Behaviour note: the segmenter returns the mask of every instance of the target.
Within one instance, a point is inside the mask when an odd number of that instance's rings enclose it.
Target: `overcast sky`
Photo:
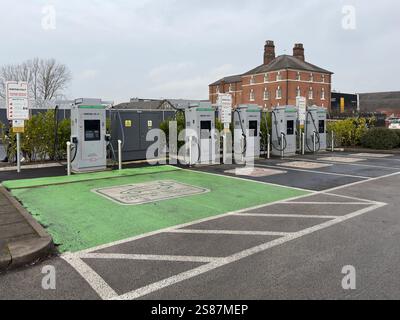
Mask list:
[[[73,79],[67,91],[68,98],[87,97],[100,97],[118,102],[127,101],[130,97],[153,98],[177,98],[208,99],[208,84],[224,76],[245,72],[262,63],[264,41],[270,39],[275,41],[277,54],[291,54],[294,42],[304,43],[307,61],[334,72],[333,88],[341,92],[400,91],[399,81],[400,67],[399,61],[400,43],[400,2],[396,0],[367,1],[363,0],[282,0],[278,1],[258,0],[107,0],[0,0],[1,5],[0,34],[0,65],[16,63],[35,57],[54,58],[68,66],[72,73]],[[343,11],[344,5],[355,8],[355,23],[349,10]],[[52,14],[55,8],[55,21]]]

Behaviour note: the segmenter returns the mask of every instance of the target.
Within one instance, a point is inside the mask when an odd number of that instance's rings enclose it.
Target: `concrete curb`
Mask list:
[[[24,218],[37,234],[39,236],[23,240],[13,241],[3,246],[0,246],[0,271],[6,271],[34,263],[41,259],[43,259],[55,252],[55,247],[52,238],[46,231],[23,207],[4,187],[0,186],[0,192],[5,196]]]
[[[386,150],[369,149],[365,148],[344,148],[345,153],[346,152],[364,153],[368,153],[387,154],[391,154],[396,155],[400,154],[400,149]]]

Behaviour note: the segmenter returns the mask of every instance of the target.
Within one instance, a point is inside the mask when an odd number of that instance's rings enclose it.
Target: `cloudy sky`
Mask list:
[[[73,79],[66,93],[69,98],[86,97],[99,97],[121,102],[133,97],[152,98],[177,98],[208,99],[208,84],[224,76],[244,72],[262,63],[264,40],[274,40],[277,48],[277,54],[291,54],[294,42],[304,42],[307,61],[335,72],[333,88],[343,92],[363,92],[400,90],[398,55],[400,51],[400,25],[399,20],[400,4],[398,0],[367,1],[363,0],[283,0],[277,1],[259,0],[108,0],[1,0],[0,36],[2,43],[0,53],[0,65],[17,63],[35,57],[54,58],[68,66],[73,74]]]

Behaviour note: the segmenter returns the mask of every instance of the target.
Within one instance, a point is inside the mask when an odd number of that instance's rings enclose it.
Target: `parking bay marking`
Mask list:
[[[229,264],[233,263],[253,255],[288,242],[330,227],[337,224],[364,214],[387,205],[383,203],[379,203],[367,208],[362,209],[348,215],[332,220],[326,222],[281,238],[277,239],[238,253],[226,258],[221,259],[199,267],[179,274],[143,287],[117,297],[112,298],[118,300],[133,300],[178,283],[192,278]]]
[[[274,205],[280,202],[279,201],[268,204],[242,210],[208,218],[182,225],[164,229],[143,235],[99,246],[95,248],[87,249],[74,254],[69,253],[62,256],[62,258],[71,264],[77,271],[99,295],[102,299],[135,299],[166,287],[207,272],[228,264],[245,258],[268,249],[299,238],[306,235],[316,232],[380,208],[388,204],[370,200],[347,196],[343,196],[331,193],[330,195],[369,202],[371,206],[337,218],[298,232],[287,234],[280,238],[222,259],[171,277],[138,289],[120,296],[117,296],[115,292],[104,280],[79,258],[79,254],[87,253],[140,239],[164,232],[173,231],[177,228],[181,228],[202,222],[214,220],[223,217],[238,213]],[[319,194],[329,194],[328,192],[339,190],[347,187],[398,175],[400,172],[384,176],[370,179],[349,184],[323,191],[314,191],[309,194],[288,199],[285,201],[297,200]]]
[[[289,167],[284,166],[285,170],[292,171],[304,172],[317,174],[326,175],[331,175],[335,176],[348,177],[360,179],[368,179],[371,177],[367,177],[358,175],[353,175],[337,173],[320,171],[305,169],[304,169]],[[276,166],[259,164],[256,164],[256,166],[258,166],[270,168],[276,168]],[[279,165],[280,164],[276,165],[279,166]]]

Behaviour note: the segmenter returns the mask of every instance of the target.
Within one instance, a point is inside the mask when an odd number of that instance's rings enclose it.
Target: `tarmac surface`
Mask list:
[[[292,159],[259,160],[256,164],[257,172],[234,177],[310,190],[312,194],[246,209],[163,230],[149,234],[53,258],[31,267],[0,275],[0,299],[217,299],[400,299],[400,252],[397,247],[400,242],[400,156],[394,155],[377,158],[377,155],[341,153],[299,156]],[[42,288],[43,266],[54,265],[56,272],[56,290],[46,290]],[[356,290],[344,290],[342,285],[344,266],[355,266],[357,285]],[[194,168],[211,174],[230,175],[235,166],[215,166]]]

